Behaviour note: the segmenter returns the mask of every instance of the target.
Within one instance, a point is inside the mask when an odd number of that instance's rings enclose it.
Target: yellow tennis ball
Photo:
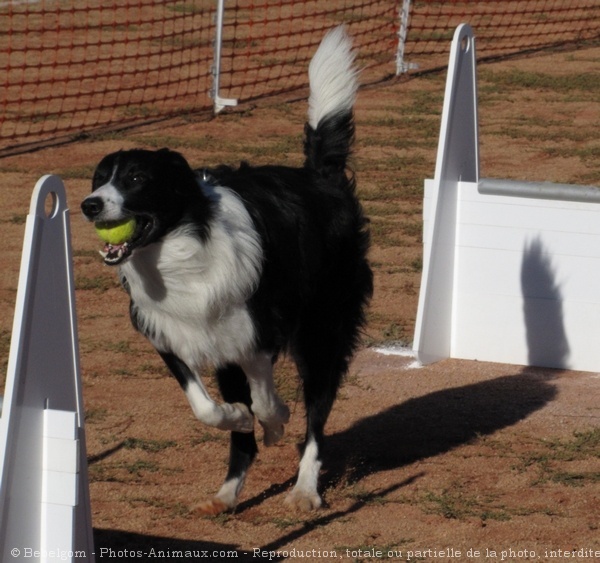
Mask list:
[[[104,242],[115,245],[124,243],[132,237],[135,231],[136,226],[136,222],[135,218],[129,218],[121,221],[107,222],[99,222],[95,223],[95,228],[98,235]]]

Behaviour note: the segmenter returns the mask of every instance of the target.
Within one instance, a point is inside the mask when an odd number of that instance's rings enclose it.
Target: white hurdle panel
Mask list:
[[[43,176],[35,186],[27,219],[4,399],[0,421],[0,560],[7,563],[22,561],[45,563],[71,561],[94,562],[93,534],[89,497],[82,394],[81,388],[69,219],[64,186],[57,176]]]
[[[456,30],[451,50],[434,179],[425,181],[422,279],[413,347],[421,363],[425,364],[450,357],[455,358],[600,372],[600,187],[480,178],[479,165],[475,40],[470,26],[463,24]]]

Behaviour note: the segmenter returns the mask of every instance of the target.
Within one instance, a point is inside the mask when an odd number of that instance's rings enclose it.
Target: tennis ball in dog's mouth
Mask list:
[[[104,242],[115,245],[122,244],[130,239],[134,234],[136,226],[136,222],[135,218],[129,218],[121,221],[109,222],[99,222],[95,223],[95,228],[98,235]]]

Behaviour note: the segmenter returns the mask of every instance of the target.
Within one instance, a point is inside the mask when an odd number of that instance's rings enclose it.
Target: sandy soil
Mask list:
[[[433,173],[444,81],[440,74],[406,81],[393,81],[363,90],[357,108],[356,166],[360,192],[372,221],[376,288],[364,345],[353,364],[328,425],[327,451],[321,480],[325,507],[311,514],[288,512],[282,501],[294,480],[304,420],[294,368],[285,361],[278,370],[278,385],[293,414],[282,443],[261,451],[236,512],[216,517],[198,517],[193,506],[218,490],[226,468],[228,437],[197,422],[178,387],[148,344],[128,326],[127,297],[97,255],[98,241],[76,208],[89,189],[93,168],[105,153],[120,148],[170,146],[183,152],[195,166],[239,161],[299,163],[305,104],[277,101],[268,107],[249,107],[211,121],[175,121],[0,160],[3,201],[0,218],[3,247],[0,272],[1,358],[6,364],[25,218],[33,183],[44,173],[58,173],[65,179],[71,208],[92,507],[97,560],[128,561],[264,560],[349,561],[600,561],[599,375],[506,365],[448,360],[426,367],[415,367],[411,356],[382,354],[377,347],[411,342],[420,280],[422,184]],[[600,48],[542,54],[483,66],[480,73],[482,170],[488,176],[599,184],[597,125],[600,119],[597,90],[571,78],[588,75],[593,86],[600,70]],[[530,79],[541,75],[554,79],[548,86]]]

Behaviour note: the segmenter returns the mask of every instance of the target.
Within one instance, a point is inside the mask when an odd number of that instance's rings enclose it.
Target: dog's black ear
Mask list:
[[[170,151],[169,158],[170,156],[171,162],[173,165],[180,167],[184,167],[191,170],[191,168],[187,160],[184,156],[179,153],[174,151]]]
[[[169,164],[177,167],[181,167],[190,168],[189,164],[185,158],[181,153],[172,150],[168,148],[161,148],[156,151],[157,155],[161,157],[166,159]]]
[[[169,183],[175,193],[186,196],[197,191],[197,182],[195,174],[185,157],[179,152],[165,148],[156,151],[157,156],[160,156],[160,159],[163,164],[162,169],[169,172]]]

